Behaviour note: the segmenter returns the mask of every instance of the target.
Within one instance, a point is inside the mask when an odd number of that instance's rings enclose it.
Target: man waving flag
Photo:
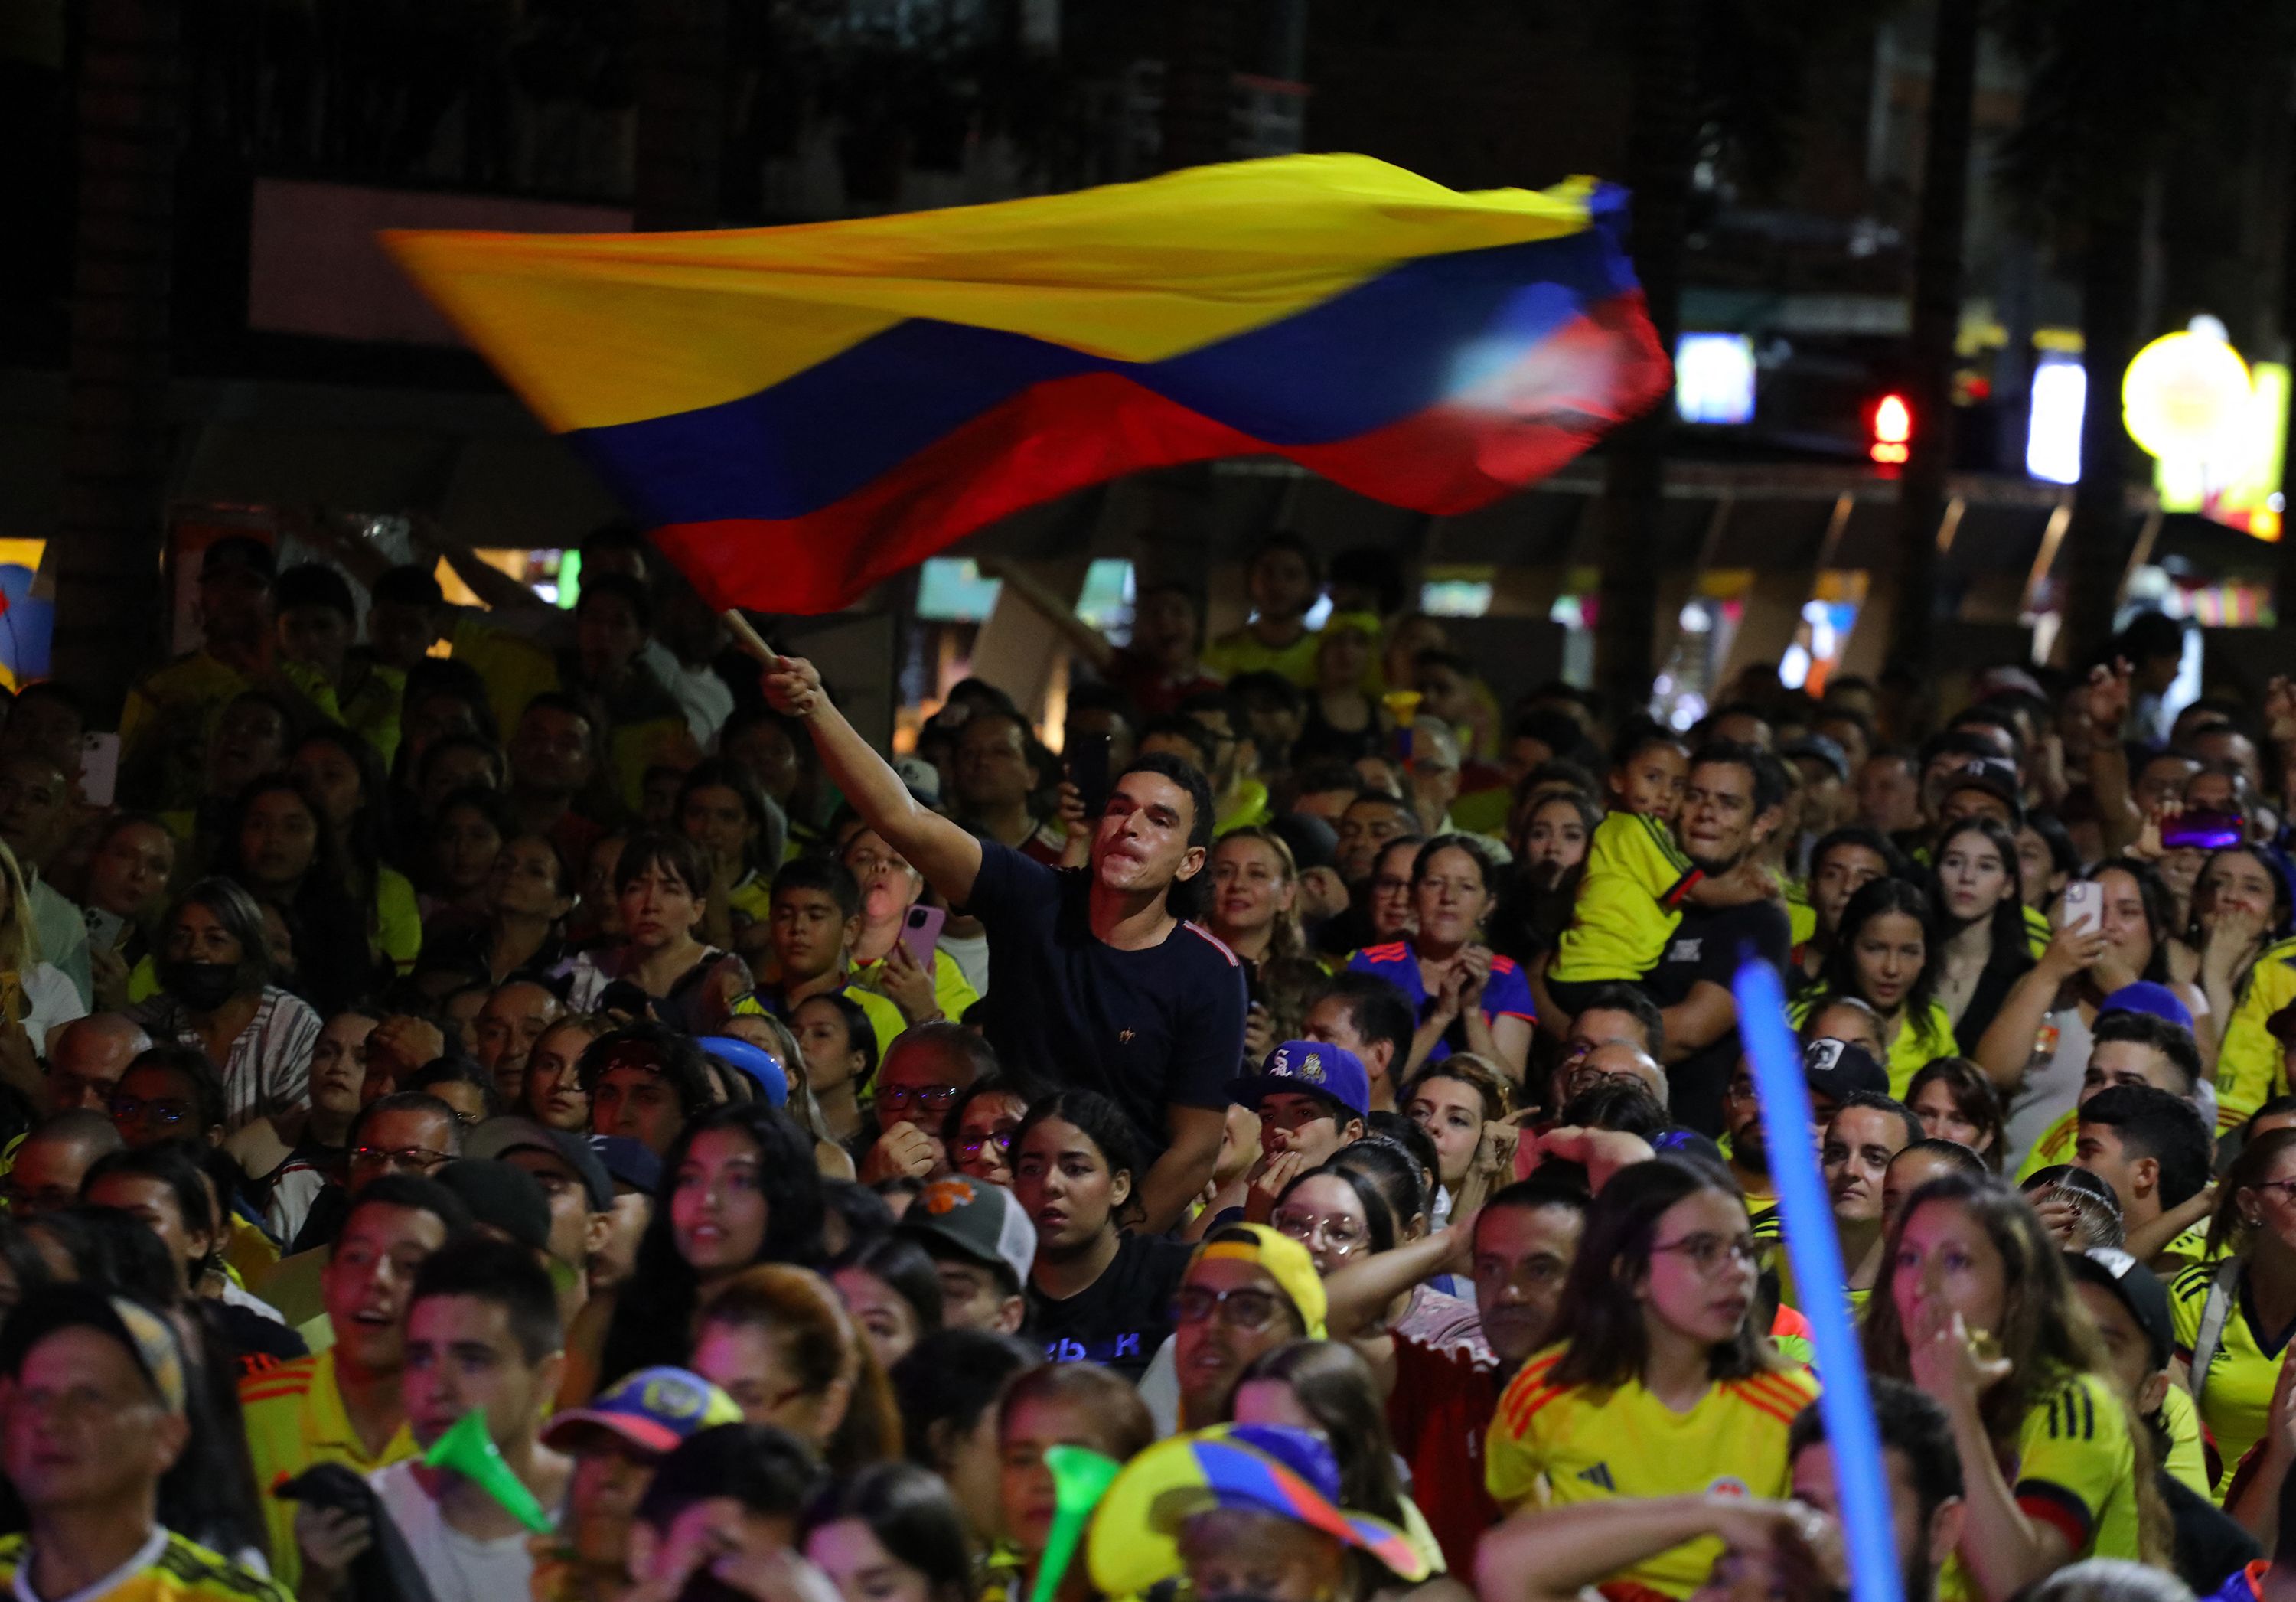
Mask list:
[[[1464,513],[1538,480],[1664,392],[1669,375],[1622,248],[1624,193],[1583,179],[1549,190],[1457,193],[1368,157],[1315,154],[1190,169],[1138,183],[969,208],[822,224],[692,234],[536,235],[417,232],[384,236],[399,262],[552,429],[568,438],[714,604],[796,613],[836,610],[882,579],[1012,512],[1133,471],[1223,456],[1277,454],[1371,497],[1440,515]]]

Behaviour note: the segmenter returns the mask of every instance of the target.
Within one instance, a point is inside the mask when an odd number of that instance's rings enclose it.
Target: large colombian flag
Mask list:
[[[1015,510],[1131,471],[1234,455],[1277,454],[1374,498],[1442,515],[1469,511],[1541,478],[1664,391],[1668,374],[1621,245],[1623,192],[1580,179],[1550,190],[1457,193],[1371,158],[1319,154],[1189,169],[1139,183],[970,208],[816,225],[692,234],[543,235],[417,232],[384,235],[396,258],[548,425],[578,448],[714,604],[795,613],[836,610],[882,578]]]

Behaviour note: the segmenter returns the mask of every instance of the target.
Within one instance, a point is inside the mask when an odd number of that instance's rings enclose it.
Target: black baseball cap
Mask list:
[[[613,1181],[603,1162],[586,1138],[563,1131],[550,1130],[529,1119],[505,1115],[488,1119],[469,1132],[464,1144],[464,1156],[473,1159],[497,1159],[519,1150],[535,1150],[557,1159],[584,1187],[591,1212],[611,1211],[614,1195]]]
[[[1810,1041],[1805,1048],[1802,1064],[1808,1089],[1832,1097],[1838,1103],[1854,1091],[1864,1090],[1888,1095],[1891,1085],[1887,1069],[1860,1045],[1824,1036]]]
[[[551,1231],[548,1197],[537,1179],[524,1171],[491,1159],[464,1158],[447,1163],[435,1176],[439,1183],[457,1195],[468,1208],[476,1225],[493,1228],[517,1245],[537,1251],[547,1251]]]
[[[271,545],[254,537],[235,535],[220,538],[206,546],[201,560],[200,578],[202,582],[233,572],[251,572],[268,583],[276,578],[276,556]]]
[[[2066,1267],[2072,1278],[2105,1287],[2117,1296],[2147,1339],[2153,1369],[2165,1368],[2169,1361],[2173,1344],[2173,1324],[2169,1293],[2157,1276],[2128,1253],[2117,1247],[2096,1246],[2065,1253]]]
[[[1785,760],[1806,758],[1822,762],[1831,768],[1840,781],[1847,783],[1851,776],[1847,754],[1840,743],[1828,736],[1813,732],[1800,736],[1784,745],[1778,753]]]

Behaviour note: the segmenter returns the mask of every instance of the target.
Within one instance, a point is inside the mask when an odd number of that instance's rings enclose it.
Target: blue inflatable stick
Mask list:
[[[1849,1561],[1853,1602],[1902,1602],[1886,1474],[1860,1350],[1846,1296],[1832,1293],[1847,1283],[1832,1212],[1809,1131],[1812,1115],[1799,1049],[1786,1020],[1785,999],[1778,975],[1767,962],[1743,956],[1734,983],[1740,1033],[1758,1095],[1770,1168],[1795,1283],[1809,1291],[1800,1310],[1811,1326],[1816,1368],[1824,1384],[1819,1401],[1837,1482],[1837,1494]]]

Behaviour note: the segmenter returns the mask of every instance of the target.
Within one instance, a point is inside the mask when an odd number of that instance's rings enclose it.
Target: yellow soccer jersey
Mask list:
[[[349,1420],[337,1386],[332,1351],[290,1361],[242,1380],[239,1391],[255,1483],[269,1534],[274,1573],[291,1592],[299,1577],[299,1555],[292,1531],[296,1504],[272,1496],[274,1485],[322,1462],[340,1463],[363,1476],[415,1455],[416,1447],[404,1422],[377,1457],[368,1458]]]
[[[291,1602],[293,1593],[287,1585],[258,1575],[215,1552],[171,1532],[155,1528],[153,1540],[131,1561],[132,1565],[99,1592],[101,1602]],[[20,1533],[0,1538],[0,1587],[15,1592],[18,1573],[29,1560],[29,1536]]]
[[[2077,1558],[2094,1557],[2136,1560],[2141,1555],[2135,1485],[2136,1453],[2123,1406],[2110,1382],[2096,1375],[2078,1375],[2045,1392],[2030,1408],[2020,1432],[2014,1493],[2027,1516],[2049,1523],[2066,1536]]]
[[[2165,1393],[2158,1417],[2169,1439],[2169,1449],[2162,1466],[2174,1477],[2202,1497],[2212,1497],[2198,1409],[2189,1393],[2181,1386],[2171,1384]]]
[[[2072,1162],[2078,1146],[2078,1126],[2077,1109],[2068,1109],[2037,1138],[2017,1171],[2015,1178],[2020,1186],[2042,1168]]]
[[[2045,953],[2055,932],[2046,913],[2029,905],[2021,905],[2030,953],[2037,963]]]
[[[1253,671],[1272,671],[1305,689],[1315,684],[1316,661],[1322,643],[1320,632],[1310,630],[1291,644],[1279,648],[1267,646],[1243,628],[1213,640],[1201,654],[1202,670],[1226,680]]]
[[[2282,1047],[2265,1027],[2272,1015],[2296,999],[2296,940],[2267,948],[2255,963],[2243,992],[2226,1024],[2216,1075],[2218,1132],[2236,1127],[2266,1101],[2291,1089]]]
[[[945,949],[934,949],[933,986],[935,1002],[948,1021],[958,1022],[981,998],[968,982],[953,957]],[[882,995],[881,976],[885,961],[882,957],[869,964],[856,963],[849,971],[851,985]]]
[[[1548,1506],[1718,1491],[1767,1498],[1783,1498],[1791,1487],[1786,1442],[1791,1420],[1818,1393],[1816,1379],[1803,1368],[1713,1384],[1688,1412],[1675,1413],[1635,1381],[1612,1391],[1554,1384],[1548,1377],[1563,1353],[1554,1347],[1525,1365],[1502,1395],[1486,1442],[1486,1487],[1504,1509],[1537,1499]],[[1723,1548],[1718,1540],[1702,1539],[1669,1551],[1617,1576],[1675,1597],[1687,1597],[1703,1582]]]
[[[2202,1420],[2217,1445],[2220,1461],[2228,1472],[2264,1434],[2288,1335],[2283,1331],[2267,1345],[2251,1323],[2244,1267],[2226,1315],[2213,1359],[2205,1374],[2194,1373],[2191,1383]],[[2188,1269],[2169,1282],[2175,1340],[2178,1355],[2190,1364],[2215,1276],[2223,1265],[2209,1262]]]
[[[1816,912],[1808,899],[1805,881],[1788,878],[1781,881],[1785,908],[1789,917],[1791,939],[1794,946],[1799,948],[1812,939],[1816,932],[1817,919]]]
[[[1636,981],[1657,965],[1680,921],[1679,904],[1702,875],[1677,844],[1670,826],[1656,817],[1614,810],[1598,826],[1591,842],[1570,924],[1562,935],[1548,980],[1568,983]]]

